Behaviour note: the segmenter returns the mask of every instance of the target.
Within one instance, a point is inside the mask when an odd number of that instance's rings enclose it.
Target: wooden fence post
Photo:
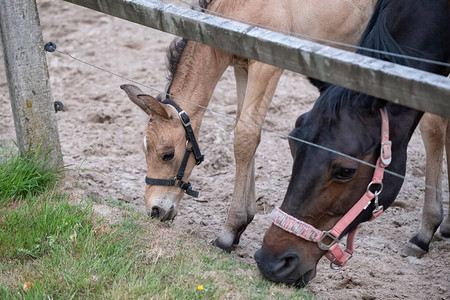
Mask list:
[[[9,0],[0,0],[0,28],[6,73],[16,133],[17,143],[22,154],[29,148],[45,147],[45,150],[50,150],[51,161],[54,166],[62,166],[63,163],[57,127],[53,97],[51,93],[48,69],[36,1],[32,0],[15,1]]]

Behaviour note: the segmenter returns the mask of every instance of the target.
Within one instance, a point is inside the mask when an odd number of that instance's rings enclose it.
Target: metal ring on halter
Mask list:
[[[330,264],[330,268],[334,270],[339,270],[344,266],[346,265],[349,260],[353,257],[353,254],[350,254],[347,252],[349,255],[350,256],[346,257],[345,261],[341,262],[341,265],[339,265],[335,263],[336,259],[336,258],[331,261]]]
[[[339,270],[343,267],[341,266],[339,266],[333,263],[335,262],[333,261],[331,262],[330,263],[330,268],[334,270]]]
[[[376,191],[372,193],[376,196],[377,196],[382,192],[383,188],[383,183],[381,182],[377,182],[379,183],[372,181],[368,184],[366,191],[367,192],[371,192],[373,191],[370,191],[371,186],[374,184],[380,185],[380,189],[377,191]]]

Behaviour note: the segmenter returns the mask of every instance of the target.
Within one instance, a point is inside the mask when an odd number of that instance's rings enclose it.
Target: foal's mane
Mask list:
[[[408,60],[401,56],[391,55],[389,53],[404,55],[410,51],[403,49],[395,40],[391,34],[387,26],[387,15],[394,12],[385,8],[392,0],[379,0],[374,8],[374,12],[360,40],[359,45],[361,48],[356,51],[356,53],[399,64],[409,66],[410,64]],[[311,80],[320,90],[321,94],[315,105],[322,111],[334,116],[339,109],[345,105],[352,107],[364,107],[372,112],[377,111],[384,102],[383,100],[377,101],[373,101],[378,98],[367,95],[357,93],[349,89],[325,83],[321,83],[315,80]],[[376,53],[362,48],[378,50]],[[357,97],[356,101],[349,101]]]
[[[170,94],[170,89],[182,55],[185,48],[189,40],[184,38],[176,37],[171,43],[168,48],[166,56],[167,64],[167,77],[168,83],[166,87],[166,93],[162,93],[158,96],[158,100],[163,100],[166,96],[166,94]],[[207,8],[207,6],[214,0],[198,0],[198,5],[200,8],[200,12]],[[193,5],[191,8],[197,10]]]

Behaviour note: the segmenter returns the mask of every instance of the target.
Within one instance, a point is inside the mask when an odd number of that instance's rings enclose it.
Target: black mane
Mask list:
[[[391,62],[408,66],[411,64],[403,57],[389,54],[392,53],[403,55],[408,55],[395,40],[387,27],[387,21],[388,15],[391,11],[384,8],[393,0],[386,0],[384,1],[378,1],[374,9],[374,12],[363,34],[360,39],[359,45],[361,48],[356,51],[356,53]],[[363,48],[378,50],[377,53]]]
[[[179,37],[176,37],[171,43],[168,48],[166,56],[167,64],[167,77],[168,83],[166,89],[166,93],[161,93],[163,94],[158,95],[158,99],[161,100],[165,98],[166,94],[170,94],[170,89],[182,55],[185,48],[188,42],[188,39]],[[213,0],[198,0],[198,4],[202,13]],[[191,7],[191,9],[196,9],[196,7]]]
[[[421,43],[424,45],[430,44],[425,50],[421,51],[413,47],[416,42],[395,36],[396,32],[390,32],[389,28],[395,27],[397,9],[409,10],[410,15],[418,14],[417,8],[412,8],[401,4],[402,1],[384,0],[379,0],[376,5],[372,16],[360,40],[359,45],[361,48],[355,52],[360,54],[391,62],[424,70],[435,73],[445,74],[448,70],[443,67],[403,57],[410,56],[430,59],[440,61],[445,61],[446,56],[434,50],[440,48],[438,43],[449,43],[450,35],[445,32],[450,30],[450,25],[446,28],[442,28],[443,36],[435,37],[437,41]],[[384,105],[385,101],[368,95],[360,94],[345,88],[325,83],[312,79],[311,81],[315,86],[319,88],[321,94],[315,105],[319,109],[329,114],[333,114],[346,104],[352,107],[366,108],[372,111],[378,110],[380,106]],[[423,33],[417,33],[417,38],[421,41],[429,41],[430,37],[426,37],[428,30],[423,30]],[[425,22],[424,29],[428,26],[433,30],[433,26]],[[427,0],[424,0],[422,6],[427,6]],[[445,0],[432,0],[435,1],[442,1],[445,5]],[[378,51],[374,52],[366,49],[373,49]],[[349,101],[354,98],[356,101]],[[427,18],[421,18],[422,21]],[[408,21],[404,23],[409,25]]]
[[[384,9],[386,5],[390,0],[385,1],[378,1],[375,7],[374,12],[362,36],[358,45],[361,47],[355,52],[360,54],[400,64],[405,65],[409,64],[404,58],[387,54],[390,53],[405,54],[401,47],[397,43],[392,36],[389,31],[386,24],[386,19],[387,13]],[[362,107],[366,107],[371,111],[375,111],[379,109],[381,102],[374,106],[376,98],[368,95],[358,93],[346,88],[329,84],[313,82],[313,84],[321,86],[321,94],[315,105],[322,111],[326,112],[330,115],[335,115],[337,111],[345,105]],[[360,48],[368,48],[380,51],[374,52],[362,49]],[[357,96],[359,101],[349,101]]]

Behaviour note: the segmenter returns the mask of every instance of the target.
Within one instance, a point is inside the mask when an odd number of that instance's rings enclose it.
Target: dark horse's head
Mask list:
[[[299,220],[311,225],[320,232],[332,229],[366,192],[374,174],[374,167],[380,154],[382,138],[382,120],[380,109],[387,111],[389,119],[390,140],[392,141],[392,161],[387,169],[404,176],[406,163],[406,148],[411,136],[421,117],[421,112],[378,99],[370,96],[325,83],[314,82],[320,91],[320,96],[312,110],[298,118],[291,133],[290,146],[294,161],[291,178],[286,195],[280,209],[282,214],[280,218],[286,223]],[[392,53],[406,54],[446,62],[450,62],[450,17],[448,0],[380,0],[361,40],[360,45],[367,48],[372,48]],[[319,248],[320,244],[297,236],[273,224],[266,232],[262,247],[255,254],[255,259],[262,274],[272,281],[293,284],[302,287],[315,276],[317,262],[327,251]],[[403,183],[403,179],[390,173],[384,174],[384,187],[378,199],[380,205],[386,208],[394,201]],[[448,74],[448,68],[384,54],[364,53],[360,53],[397,63],[440,74]],[[375,200],[371,200],[369,206],[359,211],[355,219],[343,228],[338,237],[341,238],[357,227],[359,223],[369,220],[375,207]],[[290,225],[293,233],[296,227],[304,225],[297,223]],[[305,141],[322,146],[321,148],[301,142]],[[323,150],[330,147],[334,152]],[[308,235],[312,234],[309,226]]]

